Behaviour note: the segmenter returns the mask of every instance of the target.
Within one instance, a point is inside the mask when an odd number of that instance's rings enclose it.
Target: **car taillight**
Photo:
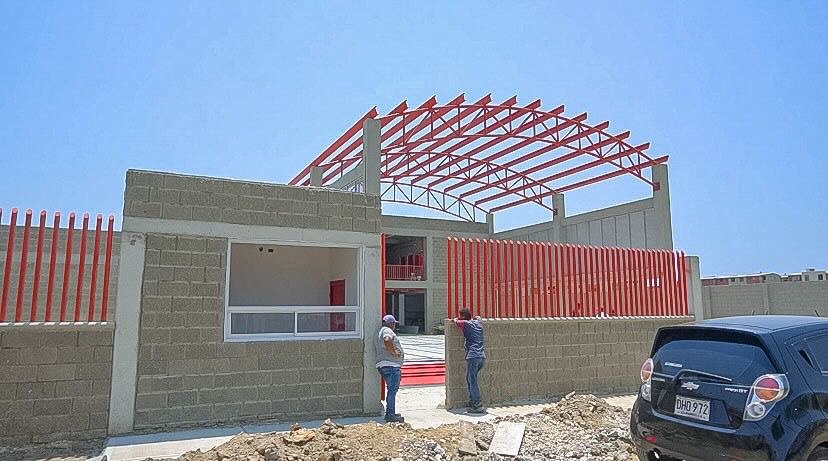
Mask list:
[[[641,368],[640,375],[642,383],[649,382],[652,376],[653,368],[653,362],[651,358],[648,358],[643,364]]]
[[[758,377],[754,382],[751,388],[748,400],[745,408],[744,419],[748,421],[758,421],[765,417],[768,412],[772,409],[775,403],[785,398],[789,391],[789,384],[787,378],[784,374],[769,374]]]
[[[640,393],[641,396],[644,400],[649,401],[651,400],[651,380],[653,372],[653,362],[651,358],[648,358],[643,364],[641,368],[640,375],[642,382]]]

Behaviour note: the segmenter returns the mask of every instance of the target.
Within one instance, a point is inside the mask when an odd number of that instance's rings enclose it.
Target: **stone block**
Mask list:
[[[0,338],[3,347],[12,348],[20,348],[22,349],[38,347],[40,345],[43,334],[42,332],[30,330],[15,330],[5,331]]]
[[[205,277],[204,267],[174,267],[174,280],[182,282],[203,282]]]
[[[250,224],[251,221],[250,212],[246,210],[241,210],[228,208],[224,208],[222,211],[222,221],[235,224]]]
[[[12,393],[11,397],[19,400],[48,399],[56,397],[56,386],[55,382],[26,382],[17,384],[16,393]]]
[[[134,201],[130,202],[130,206],[128,212],[130,217],[131,216],[150,218],[161,218],[162,212],[162,207],[160,203],[140,202]]]
[[[171,189],[157,188],[151,188],[150,190],[149,201],[151,202],[175,204],[179,204],[180,191]]]
[[[192,253],[191,267],[222,267],[221,262],[221,255],[218,253]]]
[[[69,364],[53,364],[51,365],[41,365],[37,366],[37,380],[41,382],[52,381],[60,381],[73,380],[75,377],[75,365]]]
[[[374,233],[378,233],[378,228],[377,221],[369,221],[362,219],[354,218],[352,223],[353,227],[353,231],[357,232]]]
[[[320,216],[312,215],[304,215],[302,221],[302,227],[310,229],[328,229],[328,218]]]
[[[266,201],[264,197],[258,196],[245,196],[243,195],[238,198],[239,203],[238,208],[245,210],[254,211],[266,211]]]
[[[109,399],[105,396],[95,396],[91,397],[78,397],[73,399],[72,411],[76,413],[83,412],[87,413],[98,412],[107,412],[109,408]]]
[[[55,397],[71,397],[78,398],[93,395],[93,380],[73,380],[71,381],[62,381],[54,383],[54,391]]]
[[[144,281],[169,281],[174,280],[174,267],[158,266],[151,266],[145,268],[144,273]]]
[[[299,228],[303,228],[303,216],[298,214],[278,213],[278,219],[280,227]]]
[[[215,297],[219,295],[219,283],[195,282],[189,282],[189,296],[198,296]]]
[[[97,363],[95,364],[77,364],[75,367],[75,378],[82,380],[88,379],[97,380],[103,380],[111,378],[111,371],[112,367],[110,363]]]
[[[85,331],[79,332],[77,341],[79,346],[105,346],[113,344],[113,336],[114,332],[111,330],[106,330],[102,331]]]
[[[332,230],[347,231],[353,231],[353,222],[352,218],[348,217],[328,217],[328,229]]]
[[[208,222],[217,222],[221,221],[221,208],[215,207],[211,207],[193,206],[193,220],[197,221]]]
[[[39,399],[34,402],[34,416],[59,415],[66,415],[72,413],[72,408],[73,398],[62,398],[60,399]]]
[[[192,253],[184,251],[161,251],[160,257],[160,261],[161,265],[168,266],[190,266],[191,262]]]
[[[126,181],[127,189],[136,186],[144,186],[161,187],[163,184],[163,175],[158,173],[136,170],[128,170],[126,176]]]
[[[176,237],[174,236],[162,234],[147,234],[146,241],[146,247],[151,249],[166,250],[176,250]]]
[[[210,194],[206,192],[201,191],[185,190],[181,190],[179,197],[179,202],[181,205],[192,206],[207,206],[210,201]]]
[[[58,354],[57,353],[57,348],[53,347],[38,347],[34,348],[23,348],[19,350],[20,363],[33,365],[42,364],[49,364],[56,363]]]
[[[163,203],[161,217],[165,219],[172,219],[191,220],[193,211],[192,206],[188,206],[180,205],[175,204]]]
[[[147,249],[145,253],[145,267],[149,267],[151,266],[160,264],[160,250]]]
[[[189,376],[182,376],[182,390],[192,390],[209,389],[214,387],[214,375],[193,375]]]
[[[93,412],[89,414],[89,430],[98,430],[97,434],[102,433],[105,437],[108,424],[109,417],[108,408],[104,411],[99,411]],[[98,438],[102,436],[101,435],[97,435]]]
[[[161,296],[184,297],[190,294],[191,283],[182,281],[169,281],[167,282],[160,282],[158,285],[158,294]]]

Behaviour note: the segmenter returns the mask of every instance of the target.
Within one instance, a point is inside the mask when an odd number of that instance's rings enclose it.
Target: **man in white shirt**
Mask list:
[[[376,367],[386,383],[386,405],[385,422],[404,422],[404,418],[395,412],[395,399],[399,388],[401,376],[401,369],[404,359],[404,353],[398,337],[394,331],[398,323],[393,315],[385,315],[382,320],[382,326],[375,338]]]

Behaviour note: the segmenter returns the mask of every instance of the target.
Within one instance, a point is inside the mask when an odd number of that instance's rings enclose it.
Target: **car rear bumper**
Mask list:
[[[653,413],[650,403],[639,398],[633,409],[631,421],[631,436],[637,447],[649,452],[653,451],[665,456],[694,461],[728,461],[735,459],[746,461],[770,461],[785,460],[790,444],[786,437],[776,440],[771,444],[766,438],[762,427],[753,423],[745,423],[737,430],[708,427],[669,416]]]

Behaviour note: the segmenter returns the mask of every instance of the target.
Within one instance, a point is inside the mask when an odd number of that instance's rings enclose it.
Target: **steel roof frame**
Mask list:
[[[608,133],[609,121],[591,125],[585,112],[571,117],[564,114],[564,105],[543,111],[540,99],[519,106],[516,95],[500,103],[493,103],[490,93],[469,104],[462,93],[444,105],[432,97],[413,109],[404,101],[381,117],[374,106],[290,181],[291,185],[310,185],[310,168],[321,167],[323,185],[328,185],[362,160],[362,125],[367,118],[380,121],[380,169],[381,197],[383,201],[408,204],[446,212],[461,219],[474,221],[479,213],[492,213],[528,203],[534,203],[550,210],[546,197],[624,175],[631,175],[656,188],[655,184],[643,174],[643,169],[666,162],[669,156],[650,157],[647,153],[649,143],[634,145],[628,143],[629,131],[614,134]],[[571,182],[560,186],[556,182],[584,173],[587,179],[571,178]],[[589,176],[586,172],[602,167],[611,169]]]

